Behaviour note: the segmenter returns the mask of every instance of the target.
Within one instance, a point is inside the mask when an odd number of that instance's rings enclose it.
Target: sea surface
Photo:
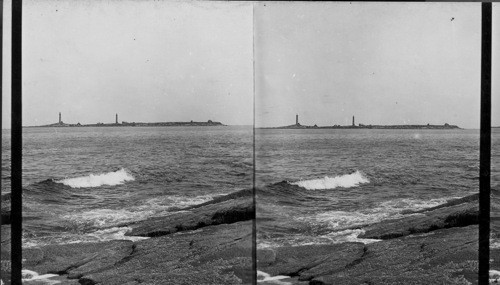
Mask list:
[[[149,217],[170,215],[185,207],[207,201],[217,196],[252,187],[253,162],[252,127],[240,127],[223,126],[219,127],[113,127],[23,128],[23,248],[43,245],[123,239],[139,239],[123,236],[130,228],[122,226],[128,222],[144,220]],[[2,192],[10,192],[10,136],[5,130],[2,139]]]
[[[23,128],[23,244],[25,248],[39,245],[138,238],[123,236],[129,229],[126,223],[174,213],[187,206],[208,201],[218,196],[253,186],[253,127],[230,127],[96,127],[74,128]],[[450,200],[478,192],[479,160],[479,130],[359,130],[319,129],[297,130],[255,129],[255,182],[257,189],[257,247],[333,243],[349,241],[375,242],[356,238],[362,231],[350,228],[401,216],[401,211],[435,206]],[[500,129],[492,129],[492,246],[500,247]],[[4,130],[2,137],[2,192],[10,192],[10,134]]]
[[[352,227],[370,224],[386,219],[401,217],[403,211],[421,209],[438,205],[452,199],[462,197],[479,192],[479,130],[440,130],[306,129],[257,129],[256,134],[257,238],[257,248],[297,245],[338,243],[349,241],[373,242],[377,241],[357,238],[363,231]],[[492,215],[492,246],[500,247],[500,130],[495,128],[492,132]]]

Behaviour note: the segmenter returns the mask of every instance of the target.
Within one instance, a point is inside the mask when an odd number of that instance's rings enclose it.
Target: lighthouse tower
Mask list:
[[[296,125],[299,125],[298,116],[298,114],[296,114]]]
[[[115,124],[118,124],[118,115],[116,112],[115,119]]]
[[[57,123],[62,124],[61,116],[61,112],[59,112],[59,122]]]

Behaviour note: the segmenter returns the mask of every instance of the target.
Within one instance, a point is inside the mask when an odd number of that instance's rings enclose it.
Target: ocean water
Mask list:
[[[208,201],[217,196],[252,187],[253,160],[252,127],[137,127],[23,128],[23,247],[116,239],[123,239],[128,229],[123,223],[143,220],[149,217],[169,215],[184,207]],[[2,138],[2,190],[8,192],[10,187],[10,137],[4,134]]]
[[[27,128],[23,130],[23,181],[24,223],[23,246],[28,247],[50,244],[122,239],[129,229],[123,223],[174,213],[183,207],[207,201],[216,196],[251,187],[253,172],[253,129],[249,127],[109,127],[105,128]],[[356,238],[362,230],[351,230],[353,226],[368,224],[400,216],[402,211],[435,206],[450,200],[478,192],[479,150],[479,130],[288,130],[256,129],[255,162],[257,197],[257,247],[330,243],[350,241],[374,242]],[[500,129],[492,129],[492,246],[500,247]],[[7,193],[10,189],[10,136],[5,131],[2,137],[2,190]]]
[[[348,241],[373,242],[377,241],[357,238],[363,231],[352,227],[375,223],[382,220],[400,217],[405,210],[416,210],[438,205],[452,199],[479,192],[479,130],[332,130],[324,129],[296,130],[258,129],[256,135],[257,236],[257,248],[294,245],[338,243]],[[497,247],[500,230],[500,131],[494,128],[492,136],[492,242]]]

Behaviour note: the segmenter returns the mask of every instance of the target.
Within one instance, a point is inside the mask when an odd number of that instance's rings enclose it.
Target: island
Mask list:
[[[440,125],[433,125],[429,124],[423,125],[383,125],[361,124],[355,125],[355,118],[353,115],[352,125],[342,125],[322,126],[312,125],[314,126],[300,124],[298,120],[298,115],[296,115],[296,123],[292,125],[283,126],[277,127],[270,127],[258,128],[261,129],[462,129],[456,125],[451,125],[447,123]]]
[[[147,127],[155,127],[190,126],[227,126],[219,122],[209,120],[205,122],[197,122],[192,120],[188,122],[129,122],[123,121],[119,124],[118,118],[118,114],[116,114],[115,123],[104,123],[100,122],[93,124],[79,124],[81,123],[72,124],[64,123],[61,118],[61,113],[59,113],[59,121],[56,123],[46,125],[34,126],[24,126],[27,128],[53,127],[128,127],[132,126]]]

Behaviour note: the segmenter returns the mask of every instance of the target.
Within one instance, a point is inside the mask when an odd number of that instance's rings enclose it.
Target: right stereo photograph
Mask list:
[[[255,87],[255,157],[257,281],[262,284],[478,284],[478,234],[481,61],[481,4],[476,3],[279,3],[255,3],[254,14]],[[498,87],[494,80],[500,73],[497,56],[493,53],[492,126],[491,167],[491,213],[490,282],[499,281],[500,265],[500,116],[498,112]],[[498,31],[493,31],[493,52],[500,39]],[[494,4],[493,15],[499,9]]]

